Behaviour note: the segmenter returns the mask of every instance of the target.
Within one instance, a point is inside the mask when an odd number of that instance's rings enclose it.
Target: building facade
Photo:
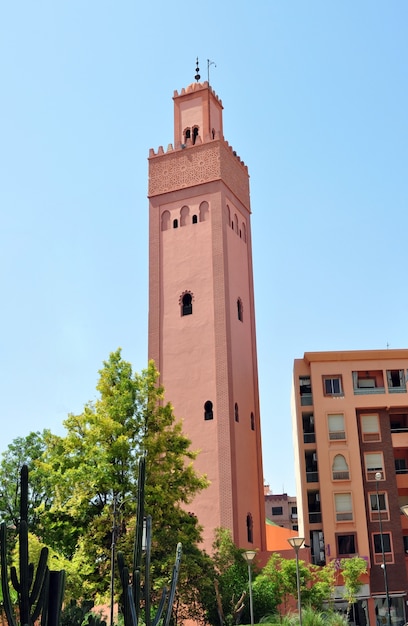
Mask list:
[[[341,559],[358,555],[367,560],[369,573],[361,590],[356,621],[363,624],[365,619],[372,626],[390,623],[400,626],[406,622],[408,518],[401,514],[400,507],[408,503],[408,396],[407,392],[408,350],[391,350],[305,353],[304,357],[295,361],[292,404],[299,525],[299,533],[311,547],[312,562],[322,565],[334,559],[338,574],[337,598],[342,596]]]
[[[297,531],[298,529],[298,524],[297,501],[295,496],[290,496],[286,493],[280,494],[273,494],[267,486],[265,490],[264,501],[265,499],[265,512],[267,520],[279,526],[290,530]]]
[[[188,506],[204,527],[204,547],[211,551],[215,527],[229,528],[237,546],[265,549],[265,528],[254,304],[248,169],[223,137],[223,104],[207,82],[196,82],[174,94],[174,143],[149,152],[149,358],[155,360],[168,401],[172,403],[177,417],[183,420],[183,430],[192,442],[192,449],[200,452],[194,466],[209,479],[211,485]]]

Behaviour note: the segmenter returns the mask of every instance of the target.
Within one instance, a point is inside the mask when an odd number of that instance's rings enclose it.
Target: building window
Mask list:
[[[255,429],[255,421],[254,414],[255,413],[251,412],[250,419],[251,430],[254,431]]]
[[[383,372],[380,370],[371,370],[369,371],[356,371],[352,372],[353,382],[354,395],[385,393],[384,385]]]
[[[352,534],[336,534],[337,546],[337,555],[341,557],[346,556],[353,556],[357,554],[356,536],[353,532]]]
[[[404,458],[396,458],[394,461],[395,466],[396,474],[406,474],[407,472],[406,459]]]
[[[342,395],[343,391],[342,390],[342,383],[341,376],[324,376],[323,378],[324,396],[335,396]]]
[[[352,521],[353,517],[352,500],[351,493],[338,493],[334,495],[335,502],[336,520],[337,522],[348,521]]]
[[[368,481],[376,481],[376,473],[381,473],[381,480],[385,479],[384,478],[383,457],[382,453],[365,453],[364,456],[366,473],[366,477]]]
[[[242,322],[243,322],[243,307],[242,302],[240,298],[238,298],[237,303],[237,310],[238,320]]]
[[[408,552],[408,536],[406,535],[404,535],[403,538],[404,550],[407,555]]]
[[[400,392],[406,393],[406,380],[404,370],[387,370],[386,373],[387,379],[388,389],[390,393],[402,393]]]
[[[198,218],[196,214],[195,213],[192,217],[192,224],[197,224],[198,222]]]
[[[302,413],[303,438],[304,443],[314,443],[315,441],[314,419],[314,415],[311,413]]]
[[[272,507],[272,516],[279,516],[283,515],[283,507],[281,506],[277,507]]]
[[[250,514],[248,514],[246,518],[247,533],[247,537],[248,543],[253,543],[253,522],[252,515]]]
[[[182,316],[191,315],[192,313],[192,295],[189,293],[185,293],[182,298]]]
[[[209,400],[207,400],[204,405],[204,420],[212,420],[213,418],[213,403]]]
[[[339,454],[334,457],[332,468],[332,476],[333,480],[349,480],[350,478],[349,468],[344,455]]]
[[[344,414],[329,414],[328,418],[329,440],[345,440],[346,438],[345,434],[344,419]]]
[[[377,497],[377,493],[372,493],[369,495],[370,505],[370,517],[371,521],[379,521],[381,515],[381,521],[389,521],[389,513],[387,503],[387,497],[385,492],[381,492],[383,493],[378,493],[378,499]]]
[[[196,142],[196,140],[198,136],[199,132],[199,128],[196,126],[194,127],[193,128],[193,146]]]
[[[235,421],[238,422],[239,422],[239,410],[238,405],[236,402],[234,408],[234,413]]]
[[[173,227],[174,229],[178,228],[178,219],[174,219],[173,222]]]
[[[384,533],[373,534],[374,558],[374,564],[383,564],[383,549],[384,547],[384,558],[386,563],[393,562],[393,556],[391,539],[391,535],[387,532],[382,532]]]
[[[364,414],[360,416],[361,424],[362,438],[363,442],[373,442],[380,441],[380,437],[379,414]]]
[[[185,143],[187,143],[187,139],[188,141],[191,137],[191,130],[192,129],[188,128],[184,131],[184,137]]]
[[[313,404],[312,393],[311,380],[310,376],[300,376],[299,379],[300,398],[302,406],[309,406]]]

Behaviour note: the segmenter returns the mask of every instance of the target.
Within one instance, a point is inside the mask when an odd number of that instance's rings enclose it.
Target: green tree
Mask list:
[[[36,462],[42,455],[45,449],[45,440],[50,431],[41,432],[31,432],[28,436],[16,438],[2,454],[0,464],[0,516],[10,529],[18,526],[20,514],[20,494],[19,489],[21,468],[24,464],[28,466],[30,472],[28,521],[31,529],[35,532],[38,528],[40,519],[39,507],[46,509],[51,506],[52,500],[47,478],[43,472],[37,471],[35,475],[30,476]]]
[[[141,374],[133,373],[131,364],[123,360],[120,349],[112,353],[101,369],[97,386],[98,398],[94,403],[87,404],[80,415],[70,415],[65,422],[66,434],[63,438],[48,433],[41,471],[47,472],[53,487],[54,495],[53,506],[44,518],[50,545],[77,564],[78,570],[83,572],[83,590],[86,595],[97,599],[105,597],[109,586],[111,534],[114,498],[121,509],[117,547],[130,556],[133,546],[134,519],[137,489],[137,467],[141,454],[146,455],[145,512],[153,517],[152,580],[160,589],[170,575],[177,542],[182,541],[184,548],[180,585],[188,586],[202,552],[187,548],[199,544],[201,530],[195,517],[188,512],[187,507],[196,493],[207,486],[207,479],[195,472],[192,464],[197,454],[190,450],[190,440],[183,434],[181,423],[176,421],[171,405],[164,402],[164,391],[158,382],[158,373],[152,361]]]
[[[357,595],[362,586],[361,576],[367,573],[367,564],[366,560],[358,557],[341,559],[340,563],[342,576],[344,581],[344,597],[348,603],[348,615],[349,615],[352,607],[357,600]]]

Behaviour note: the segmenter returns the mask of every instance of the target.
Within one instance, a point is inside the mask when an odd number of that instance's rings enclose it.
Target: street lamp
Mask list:
[[[251,626],[255,625],[254,624],[253,604],[252,587],[252,564],[254,560],[256,555],[256,551],[252,550],[248,550],[244,552],[243,551],[242,555],[248,566],[249,591],[250,605],[250,620]]]
[[[382,564],[384,579],[384,584],[386,597],[387,609],[387,622],[388,626],[391,626],[390,607],[390,600],[388,586],[387,572],[385,554],[384,545],[384,541],[382,523],[382,516],[380,507],[378,483],[382,478],[382,473],[377,471],[375,475],[376,485],[376,497],[377,507],[379,518],[379,523],[380,537],[382,557]]]
[[[287,540],[290,545],[295,551],[296,563],[297,590],[298,611],[299,617],[299,626],[302,626],[301,598],[300,585],[299,562],[299,551],[304,543],[305,539],[301,537],[292,537]]]

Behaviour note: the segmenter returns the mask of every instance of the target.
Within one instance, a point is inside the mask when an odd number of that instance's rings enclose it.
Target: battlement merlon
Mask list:
[[[234,193],[242,203],[250,211],[249,186],[249,176],[247,167],[225,141],[221,139],[212,139],[207,143],[196,142],[195,146],[175,149],[170,145],[166,153],[160,148],[156,155],[152,149],[149,156],[149,181],[148,196],[152,197],[174,191],[178,189],[191,187],[221,179]]]

